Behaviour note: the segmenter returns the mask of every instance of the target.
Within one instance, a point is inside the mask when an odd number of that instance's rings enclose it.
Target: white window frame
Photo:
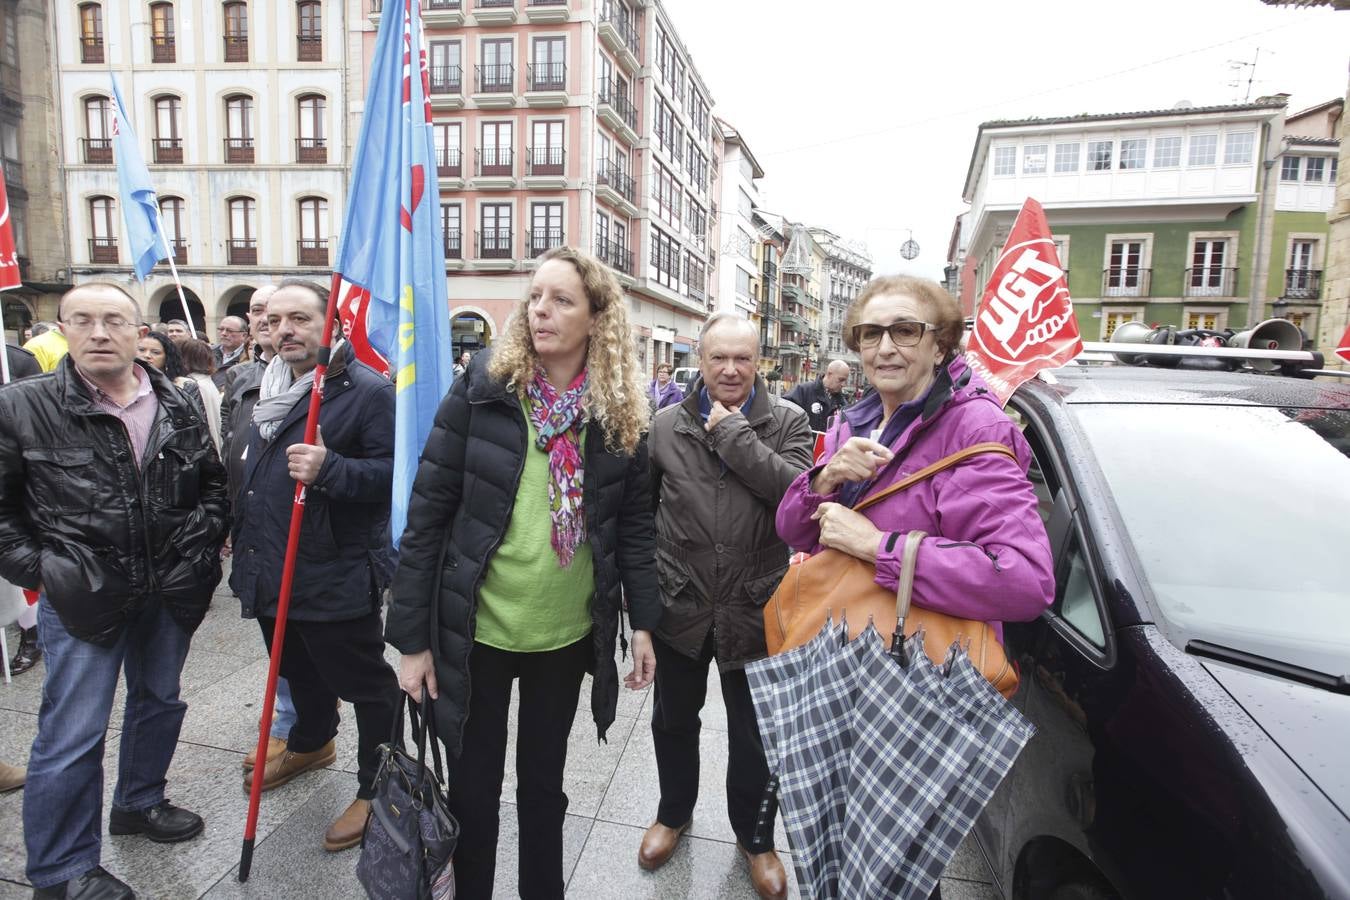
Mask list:
[[[1161,135],[1154,138],[1152,151],[1151,164],[1153,168],[1164,169],[1179,168],[1181,164],[1184,139],[1183,135]],[[1168,154],[1172,161],[1159,162],[1159,148],[1165,140],[1172,151]]]
[[[1187,248],[1183,270],[1183,280],[1182,291],[1183,297],[1192,298],[1210,296],[1233,296],[1236,289],[1238,252],[1240,231],[1195,231],[1188,233]],[[1220,241],[1225,243],[1221,267],[1235,270],[1232,276],[1234,283],[1230,285],[1221,284],[1217,287],[1192,286],[1184,273],[1193,268],[1195,250],[1197,241],[1215,242]],[[1229,289],[1227,293],[1223,292],[1225,288]]]
[[[1115,141],[1111,139],[1103,140],[1087,140],[1086,157],[1087,172],[1108,172],[1112,169],[1115,155]],[[1100,155],[1102,146],[1106,148],[1106,153],[1104,157]],[[1094,159],[1094,151],[1099,155]]]
[[[1148,152],[1148,138],[1133,137],[1135,138],[1122,138],[1119,144],[1118,160],[1117,165],[1119,169],[1128,171],[1137,170],[1142,170],[1146,167]],[[1127,160],[1134,164],[1127,165]]]
[[[1082,168],[1082,141],[1070,141],[1068,142],[1055,142],[1054,160],[1052,172],[1056,174],[1078,174]],[[1061,160],[1069,154],[1060,154],[1060,149],[1073,147],[1073,168],[1061,168]]]
[[[1022,174],[1044,174],[1048,171],[1049,163],[1049,143],[1034,143],[1024,145],[1022,149]],[[1032,160],[1039,155],[1039,167],[1033,167]]]
[[[994,177],[1008,177],[1017,175],[1017,148],[1014,144],[1007,146],[997,146],[992,149],[992,155],[991,172]]]
[[[1234,132],[1225,134],[1223,165],[1251,165],[1255,152],[1255,133],[1250,131]],[[1235,139],[1241,139],[1245,137],[1245,158],[1233,159],[1233,152],[1235,148]],[[1238,143],[1237,148],[1243,148],[1243,143]]]
[[[1200,134],[1191,134],[1187,142],[1186,163],[1187,167],[1203,167],[1216,165],[1218,157],[1218,132],[1207,132]],[[1197,160],[1197,150],[1206,146],[1208,144],[1208,159]]]
[[[1141,233],[1125,233],[1107,234],[1104,239],[1102,271],[1108,270],[1111,265],[1111,247],[1114,242],[1141,242],[1139,269],[1150,271],[1148,288],[1151,292],[1151,255],[1154,237],[1151,231]],[[1123,286],[1109,290],[1103,283],[1102,292],[1103,297],[1148,297],[1148,292],[1142,290],[1142,284],[1136,288]],[[1130,290],[1140,290],[1138,294],[1123,293]],[[1107,293],[1113,289],[1119,293]]]

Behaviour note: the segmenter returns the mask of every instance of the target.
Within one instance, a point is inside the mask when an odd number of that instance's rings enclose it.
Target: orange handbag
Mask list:
[[[806,643],[817,634],[829,616],[847,619],[849,638],[856,637],[872,619],[883,635],[891,633],[898,621],[908,637],[923,627],[925,651],[935,664],[944,661],[951,643],[960,640],[975,666],[1005,698],[1014,695],[1020,678],[987,622],[964,619],[911,604],[915,562],[925,531],[911,531],[906,535],[898,587],[894,594],[875,583],[875,565],[841,551],[826,549],[792,565],[763,610],[768,654],[775,655]],[[859,502],[853,509],[858,511],[976,455],[996,452],[1017,459],[1011,449],[999,442],[985,442],[968,447],[936,462]]]

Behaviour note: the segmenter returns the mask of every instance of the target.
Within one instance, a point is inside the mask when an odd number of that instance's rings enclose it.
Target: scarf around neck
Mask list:
[[[565,568],[570,566],[576,548],[586,537],[582,493],[584,470],[579,445],[580,433],[584,423],[581,402],[588,383],[587,373],[584,369],[561,394],[541,372],[537,372],[527,386],[529,417],[537,432],[535,446],[549,454],[549,500],[552,524],[551,543],[561,565]]]
[[[312,369],[299,379],[295,379],[289,365],[277,354],[268,362],[261,379],[259,397],[253,409],[252,418],[265,442],[270,442],[275,436],[282,421],[298,401],[306,397],[312,389],[315,370]]]

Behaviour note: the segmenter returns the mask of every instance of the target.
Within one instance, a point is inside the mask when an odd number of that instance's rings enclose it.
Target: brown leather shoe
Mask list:
[[[0,793],[5,793],[15,790],[24,786],[26,779],[26,768],[17,767],[0,761]]]
[[[652,824],[645,833],[639,849],[638,862],[641,868],[648,871],[655,871],[665,864],[674,852],[681,836],[689,827],[690,821],[677,828],[666,827],[658,821]]]
[[[787,895],[787,881],[785,869],[775,850],[752,854],[738,843],[738,847],[744,856],[749,867],[752,884],[759,897],[765,900],[783,900]]]
[[[274,758],[267,760],[264,768],[262,791],[266,792],[287,783],[305,772],[331,765],[336,760],[335,741],[330,741],[319,750],[309,753],[298,753],[286,750]],[[252,779],[257,772],[256,768],[244,775],[243,785],[246,792],[251,790]]]
[[[285,751],[287,742],[284,738],[269,737],[266,759],[269,763]],[[256,744],[245,756],[242,763],[243,770],[247,773],[254,768],[256,761]]]
[[[330,852],[338,852],[358,845],[361,841],[371,807],[370,800],[357,799],[336,819],[326,832],[323,843],[324,849]]]

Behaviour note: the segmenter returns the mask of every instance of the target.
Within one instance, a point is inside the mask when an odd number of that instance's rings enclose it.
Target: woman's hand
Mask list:
[[[655,675],[656,662],[650,632],[645,630],[634,630],[630,646],[633,659],[633,669],[624,679],[625,685],[631,690],[640,690],[650,685]]]
[[[820,529],[819,541],[821,545],[844,552],[868,562],[875,562],[882,533],[863,515],[841,504],[830,502],[820,503],[811,519],[818,521]]]
[[[422,697],[422,687],[424,682],[433,700],[438,698],[438,689],[431,651],[427,650],[419,653],[401,656],[399,664],[399,681],[401,688],[420,704]]]
[[[867,438],[853,436],[840,446],[827,464],[812,480],[811,489],[814,494],[830,494],[837,490],[846,482],[858,482],[872,478],[880,467],[893,458],[894,454],[884,445]]]

